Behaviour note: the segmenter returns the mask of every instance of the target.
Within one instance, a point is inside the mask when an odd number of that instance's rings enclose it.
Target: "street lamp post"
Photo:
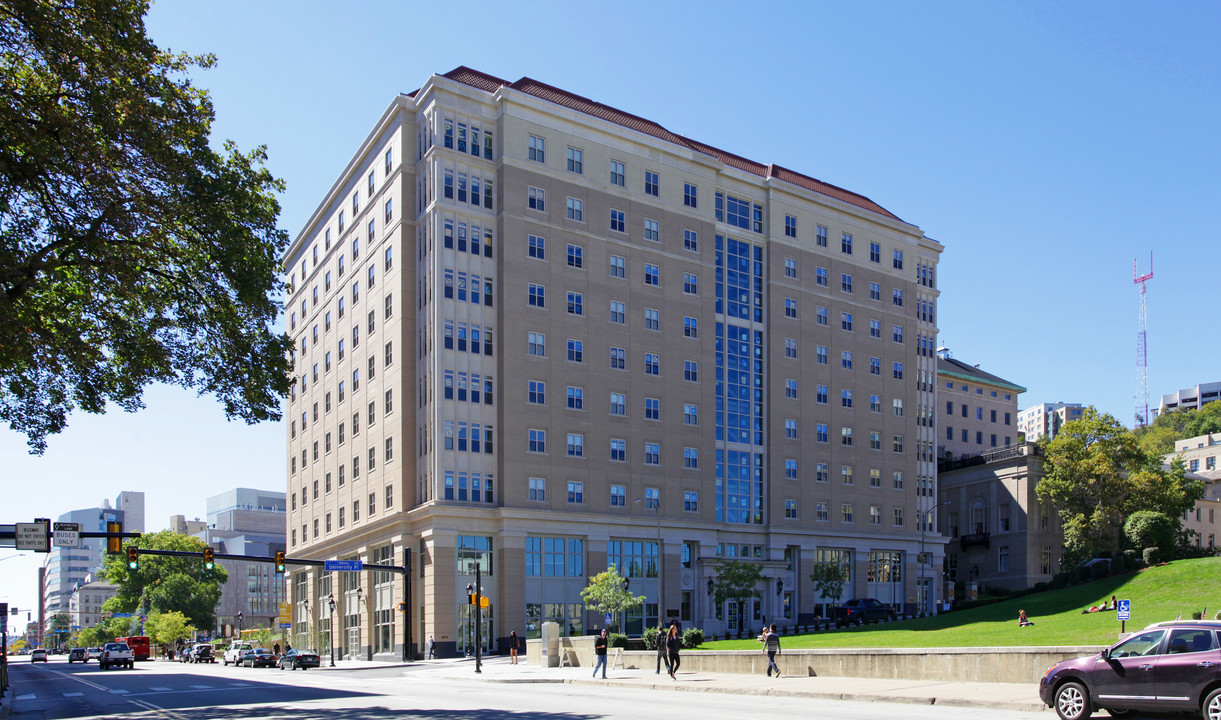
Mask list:
[[[657,498],[637,498],[634,502],[639,503],[646,499],[654,507],[656,516],[656,537],[658,557],[658,625],[664,624],[665,607],[664,602],[664,553],[662,547],[662,533],[660,511],[660,490]]]
[[[328,643],[330,646],[330,666],[335,668],[335,658],[334,643],[335,627],[334,616],[336,604],[333,593],[329,597],[330,625],[328,635]]]
[[[928,519],[932,512],[938,508],[951,503],[953,501],[945,501],[922,511],[918,511],[918,518],[920,522],[921,532],[921,538],[919,564],[920,566],[920,592],[922,593],[921,608],[925,616],[929,613],[928,600],[930,594],[925,584],[925,562],[924,553],[926,528]]]
[[[468,583],[466,587],[468,602],[467,601],[468,615],[468,627],[467,640],[465,644],[465,653],[468,658],[471,654],[471,643],[473,636],[473,632],[472,625],[473,617],[471,609],[472,607],[472,599],[475,589],[473,583]]]

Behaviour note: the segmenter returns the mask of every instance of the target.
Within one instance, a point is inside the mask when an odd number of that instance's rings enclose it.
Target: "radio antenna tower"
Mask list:
[[[1135,408],[1135,427],[1147,426],[1149,409],[1148,404],[1147,319],[1146,282],[1153,277],[1152,256],[1151,251],[1149,270],[1147,274],[1140,275],[1136,260],[1134,260],[1134,283],[1140,287],[1140,296],[1136,355],[1137,375],[1137,390]]]

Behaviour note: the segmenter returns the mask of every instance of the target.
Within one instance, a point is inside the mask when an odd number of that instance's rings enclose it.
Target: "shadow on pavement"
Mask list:
[[[582,713],[526,712],[494,708],[472,709],[438,709],[422,708],[395,710],[384,707],[374,707],[339,709],[319,709],[315,712],[308,708],[262,705],[256,708],[258,718],[272,720],[287,718],[299,720],[316,716],[330,720],[520,720],[524,717],[543,720],[596,720],[603,715]],[[201,708],[185,710],[177,709],[173,713],[184,720],[198,720],[229,719],[235,717],[233,710],[218,708]]]

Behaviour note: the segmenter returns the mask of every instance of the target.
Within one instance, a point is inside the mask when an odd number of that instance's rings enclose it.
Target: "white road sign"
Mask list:
[[[53,526],[53,544],[55,547],[76,548],[80,548],[80,537],[79,533],[80,529],[78,523],[64,523],[56,522]]]
[[[47,527],[42,523],[16,523],[16,550],[30,550],[44,552],[48,552],[48,542]]]

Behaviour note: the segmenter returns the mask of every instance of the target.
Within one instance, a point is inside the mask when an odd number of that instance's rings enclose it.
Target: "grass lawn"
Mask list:
[[[923,618],[783,638],[785,648],[885,647],[889,648],[1069,645],[1109,645],[1117,640],[1121,625],[1113,611],[1084,614],[1080,611],[1114,596],[1131,601],[1131,619],[1125,626],[1129,632],[1159,621],[1172,620],[1181,613],[1184,620],[1207,607],[1209,618],[1221,611],[1221,557],[1179,561],[1076,586],[1034,594],[981,607]],[[700,649],[730,650],[759,649],[756,638],[705,642]],[[1025,609],[1034,626],[1017,626],[1018,609]]]

